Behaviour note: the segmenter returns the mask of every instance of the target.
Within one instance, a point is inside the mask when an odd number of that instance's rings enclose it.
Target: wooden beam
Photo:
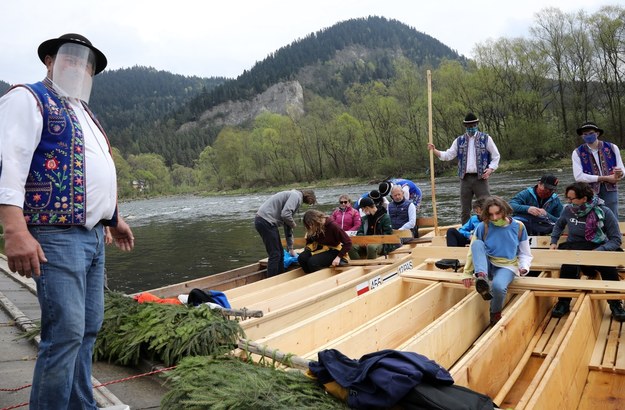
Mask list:
[[[604,291],[618,293],[625,293],[625,282],[619,281],[589,280],[550,278],[516,277],[509,286],[509,290],[543,290],[586,291]],[[401,273],[400,276],[405,280],[410,280],[415,279],[420,280],[424,279],[436,281],[443,281],[447,282],[460,283],[465,276],[464,274],[445,271],[432,271],[412,269]]]
[[[371,235],[349,236],[353,244],[358,245],[381,244],[402,244],[400,236],[394,234],[392,235]],[[294,239],[294,247],[304,247],[306,244],[306,238],[299,237]],[[283,246],[286,246],[286,238],[281,240]]]

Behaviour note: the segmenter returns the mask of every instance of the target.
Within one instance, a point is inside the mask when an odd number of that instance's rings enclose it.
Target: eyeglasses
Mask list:
[[[566,197],[567,201],[571,201],[579,199],[576,197],[570,197],[568,196]]]
[[[339,201],[341,205],[342,204],[348,204],[349,201]]]

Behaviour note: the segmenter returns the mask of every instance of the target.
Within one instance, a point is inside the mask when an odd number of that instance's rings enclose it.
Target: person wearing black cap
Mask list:
[[[373,199],[366,197],[360,199],[360,209],[366,214],[362,218],[361,225],[357,232],[357,236],[366,235],[391,235],[393,231],[390,217],[384,208],[377,207]],[[366,255],[367,259],[374,259],[395,249],[394,245],[386,244],[370,244],[365,246],[353,245],[349,252],[350,259],[360,259]]]
[[[623,178],[624,166],[619,149],[614,143],[597,139],[605,132],[593,122],[585,122],[576,130],[578,135],[584,140],[583,144],[572,152],[572,162],[573,174],[576,181],[589,183],[593,190],[606,204],[618,219],[618,182]]]
[[[46,67],[47,75],[42,82],[14,86],[0,100],[0,219],[4,227],[5,250],[10,270],[35,280],[41,311],[41,341],[34,372],[29,405],[32,409],[55,408],[62,409],[73,408],[96,409],[91,380],[92,353],[95,340],[103,319],[104,303],[104,225],[109,226],[115,245],[124,251],[131,251],[135,245],[132,231],[118,213],[116,172],[108,140],[101,126],[87,106],[93,77],[107,66],[106,56],[80,34],[66,34],[43,42],[38,49],[39,57]]]
[[[543,175],[535,186],[526,188],[515,195],[509,202],[514,212],[513,217],[518,220],[522,221],[526,227],[529,235],[547,235],[551,234],[554,225],[562,212],[563,206],[556,192],[557,186],[559,182],[558,178],[553,175]]]
[[[467,222],[471,214],[471,206],[473,198],[485,197],[490,195],[488,180],[490,176],[498,167],[500,158],[499,152],[491,136],[478,130],[479,119],[472,113],[468,113],[463,122],[465,133],[454,140],[450,148],[445,151],[438,151],[434,144],[428,143],[428,148],[439,158],[445,162],[458,158],[458,175],[461,181],[460,199],[461,203],[461,220],[463,224]]]

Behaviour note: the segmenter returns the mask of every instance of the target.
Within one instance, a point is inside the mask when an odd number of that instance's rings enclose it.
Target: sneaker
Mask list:
[[[484,300],[490,300],[493,298],[488,281],[486,278],[486,273],[480,272],[476,274],[477,278],[475,283],[476,291],[481,295]]]
[[[551,316],[555,318],[560,318],[569,313],[570,309],[570,302],[568,301],[563,301],[559,300],[556,304],[552,311]]]
[[[97,408],[100,410],[130,410],[130,408],[129,406],[125,404],[123,404],[119,405],[111,406],[103,408]]]
[[[496,324],[501,318],[501,312],[492,313],[491,311],[490,316],[490,325],[492,326]]]
[[[625,320],[625,309],[624,309],[621,301],[619,300],[615,300],[613,301],[609,301],[610,307],[612,314],[613,319],[619,322],[624,322]]]

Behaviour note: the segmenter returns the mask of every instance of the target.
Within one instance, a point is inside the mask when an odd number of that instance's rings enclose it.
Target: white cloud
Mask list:
[[[69,32],[78,32],[86,36],[107,55],[110,69],[140,65],[187,75],[235,77],[271,53],[295,40],[344,20],[375,15],[398,20],[437,39],[457,51],[468,56],[476,43],[501,37],[528,36],[528,28],[534,22],[535,14],[546,7],[553,6],[565,12],[583,10],[593,14],[601,5],[625,3],[621,0],[609,3],[592,0],[527,0],[515,3],[498,0],[476,0],[465,3],[449,0],[426,2],[399,0],[320,0],[305,3],[282,0],[232,0],[221,2],[182,0],[112,0],[101,2],[78,0],[56,0],[53,6],[34,6],[32,1],[3,1],[3,21],[0,25],[0,79],[12,83],[37,81],[45,75],[44,70],[36,55],[36,48],[42,41]]]

